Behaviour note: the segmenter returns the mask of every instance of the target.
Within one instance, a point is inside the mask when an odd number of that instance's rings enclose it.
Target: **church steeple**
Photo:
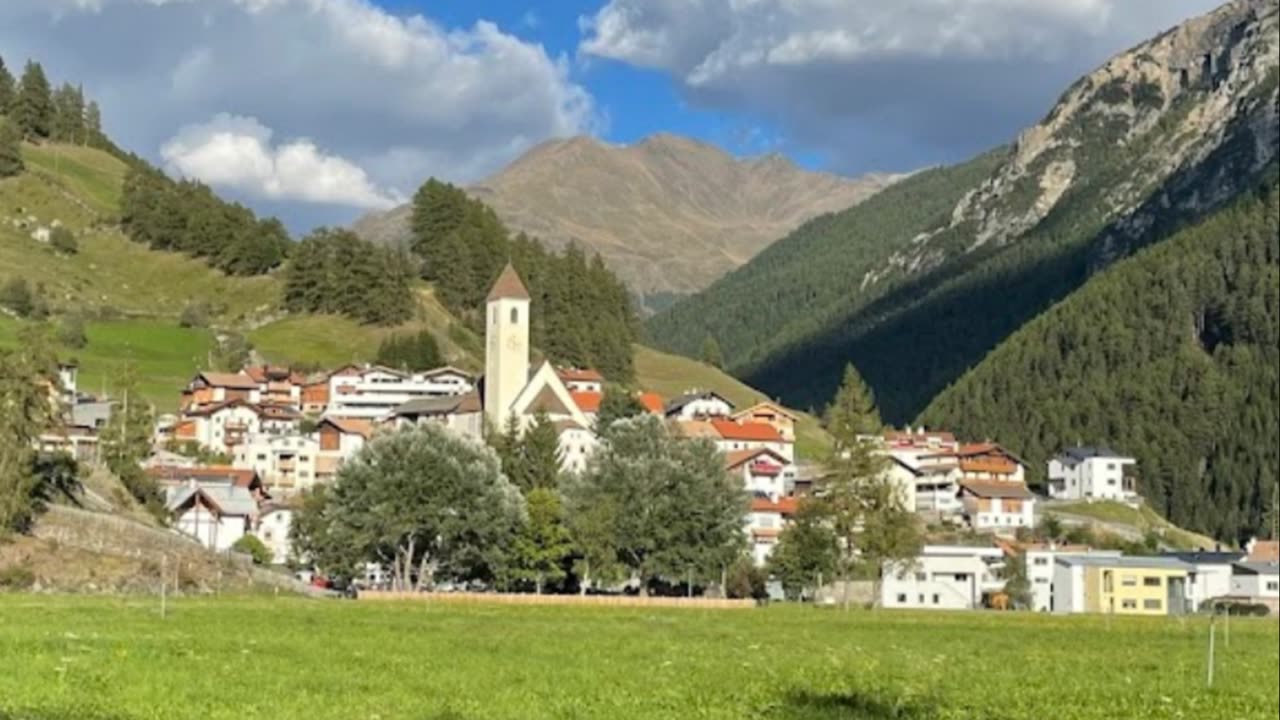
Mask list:
[[[485,374],[484,385],[484,408],[486,416],[494,429],[501,431],[505,428],[512,406],[528,381],[529,357],[529,320],[530,296],[514,267],[508,262],[493,286],[487,298]]]

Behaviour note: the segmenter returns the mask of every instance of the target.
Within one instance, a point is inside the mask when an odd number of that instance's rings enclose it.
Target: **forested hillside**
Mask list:
[[[822,407],[828,400],[846,363],[853,362],[874,388],[886,419],[899,424],[911,420],[940,392],[1020,326],[1075,290],[1097,271],[1217,209],[1251,186],[1278,153],[1276,2],[1237,0],[1117,57],[1070,88],[1041,123],[1027,130],[986,176],[975,172],[970,185],[949,190],[953,204],[940,201],[932,223],[912,227],[908,243],[891,234],[887,257],[873,257],[885,241],[869,208],[898,198],[907,182],[882,194],[816,239],[802,233],[783,241],[723,283],[655,318],[648,326],[657,344],[695,355],[708,335],[718,342],[733,373],[799,407]],[[789,274],[766,271],[773,258],[803,255],[815,245],[841,249],[847,256],[873,259],[872,267],[823,256]],[[826,294],[845,297],[843,304],[828,301],[802,278],[823,277],[828,266],[841,268],[823,279]],[[784,309],[770,314],[767,304]]]
[[[1237,540],[1261,529],[1273,506],[1280,463],[1280,258],[1280,199],[1273,165],[1271,187],[1099,275],[1065,301],[1020,330],[931,404],[920,418],[929,425],[951,428],[972,437],[996,437],[1021,453],[1041,477],[1046,459],[1063,446],[1079,442],[1108,444],[1137,457],[1140,489],[1146,500],[1175,523],[1225,539]]]
[[[999,149],[958,166],[925,170],[893,185],[853,208],[816,218],[762,252],[756,259],[714,283],[711,287],[652,318],[646,326],[651,337],[661,346],[695,357],[708,337],[716,338],[727,368],[746,368],[794,344],[800,344],[882,292],[884,288],[863,278],[928,231],[946,222],[959,200],[992,172],[1007,153]]]

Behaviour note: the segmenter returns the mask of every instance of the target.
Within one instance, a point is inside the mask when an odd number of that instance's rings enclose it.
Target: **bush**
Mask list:
[[[273,553],[258,537],[251,535],[245,535],[235,542],[231,548],[233,551],[245,554],[251,557],[255,565],[270,565],[274,557]]]
[[[35,307],[35,298],[31,287],[25,279],[15,277],[8,281],[0,290],[0,305],[7,308],[19,316],[24,318],[32,315]]]
[[[179,326],[185,328],[204,328],[208,326],[210,311],[208,304],[197,302],[191,302],[184,307],[179,318]]]
[[[79,315],[70,315],[64,318],[58,329],[58,339],[66,348],[81,349],[87,346],[88,342],[83,320]]]
[[[15,565],[0,569],[0,589],[7,590],[27,590],[34,586],[36,580],[34,572],[28,567]]]
[[[77,240],[73,232],[66,227],[60,226],[53,229],[50,236],[50,244],[57,252],[69,255],[77,254],[79,249]]]

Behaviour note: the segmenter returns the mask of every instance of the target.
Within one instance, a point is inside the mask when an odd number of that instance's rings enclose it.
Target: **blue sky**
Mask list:
[[[0,54],[12,68],[35,56],[55,79],[78,81],[102,104],[107,129],[117,141],[175,174],[198,178],[264,212],[279,214],[296,230],[341,222],[403,202],[427,176],[467,183],[492,174],[540,142],[583,133],[626,144],[660,131],[693,136],[740,155],[779,151],[809,168],[851,175],[880,170],[901,171],[957,161],[1005,142],[1044,115],[1068,84],[1112,55],[1216,4],[1213,0],[561,0],[541,3],[499,0],[1,0]]]

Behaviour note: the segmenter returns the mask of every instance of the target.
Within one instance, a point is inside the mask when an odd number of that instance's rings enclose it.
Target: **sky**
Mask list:
[[[346,224],[362,214],[401,204],[428,176],[463,183],[484,179],[542,141],[584,134],[625,145],[660,131],[696,137],[740,156],[778,152],[811,169],[853,176],[872,171],[905,171],[959,161],[1007,141],[1042,117],[1071,82],[1118,52],[1218,4],[1213,0],[544,0],[0,0],[0,56],[16,76],[27,58],[39,59],[53,80],[80,83],[101,105],[109,136],[176,176],[197,178],[264,213],[279,215],[298,233],[320,224]]]

